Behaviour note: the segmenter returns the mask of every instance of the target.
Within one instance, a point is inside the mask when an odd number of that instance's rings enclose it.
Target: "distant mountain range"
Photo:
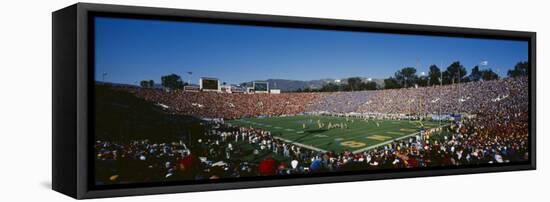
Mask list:
[[[341,84],[347,84],[347,77],[342,79],[324,79],[304,81],[298,80],[276,79],[271,79],[265,80],[268,82],[271,89],[279,89],[284,92],[291,91],[295,91],[299,89],[304,89],[308,88],[313,89],[319,89],[325,85],[331,83],[338,83],[337,80]],[[385,86],[384,85],[383,79],[371,79],[375,82],[381,87]],[[360,77],[363,82],[367,82],[368,78],[364,77]],[[252,86],[252,81],[246,82],[247,86]]]

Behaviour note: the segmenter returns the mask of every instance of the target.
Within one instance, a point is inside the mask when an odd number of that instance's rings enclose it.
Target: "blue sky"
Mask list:
[[[197,83],[199,77],[215,77],[225,82],[236,84],[246,81],[272,79],[309,80],[329,78],[336,79],[357,76],[375,78],[385,78],[393,75],[395,71],[407,66],[417,67],[418,72],[428,72],[428,68],[432,63],[445,68],[454,61],[459,61],[469,70],[482,61],[488,61],[488,65],[481,68],[491,68],[502,76],[518,62],[528,60],[528,43],[524,41],[516,41],[391,34],[304,29],[233,25],[146,20],[97,17],[95,23],[95,56],[96,80],[101,80],[103,72],[107,73],[105,81],[118,83],[135,84],[142,80],[153,80],[160,84],[160,76],[172,73],[179,74],[186,82],[189,78],[187,72],[193,72],[192,83]]]

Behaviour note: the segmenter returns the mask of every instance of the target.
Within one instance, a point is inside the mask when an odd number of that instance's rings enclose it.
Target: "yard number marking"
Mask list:
[[[340,144],[343,146],[354,148],[363,147],[367,145],[365,143],[352,140],[350,141],[341,142]]]

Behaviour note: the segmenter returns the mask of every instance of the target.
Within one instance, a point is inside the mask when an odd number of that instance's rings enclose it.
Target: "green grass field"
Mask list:
[[[319,151],[330,151],[341,152],[345,151],[358,152],[371,149],[388,143],[394,140],[410,136],[419,132],[422,126],[427,129],[439,127],[439,122],[426,121],[422,122],[405,120],[367,120],[356,118],[350,118],[326,116],[319,116],[302,115],[298,116],[261,118],[247,118],[229,121],[230,124],[247,127],[260,128],[270,131],[274,137],[311,149]],[[344,125],[344,128],[336,128],[328,129],[328,125]],[[323,128],[319,128],[321,124]]]

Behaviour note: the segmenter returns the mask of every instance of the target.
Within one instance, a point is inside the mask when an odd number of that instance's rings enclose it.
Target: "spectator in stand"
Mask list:
[[[390,114],[428,114],[440,111],[447,113],[457,112],[471,114],[447,128],[444,136],[432,135],[433,131],[389,143],[370,150],[358,153],[344,152],[340,153],[316,151],[285,142],[273,137],[269,131],[253,128],[231,126],[221,121],[210,121],[205,123],[204,127],[210,129],[197,140],[190,142],[153,143],[146,140],[136,140],[124,143],[97,140],[95,146],[97,173],[99,184],[106,184],[130,182],[146,182],[172,180],[201,180],[238,177],[303,174],[315,172],[335,172],[355,170],[410,168],[487,164],[515,162],[528,160],[529,156],[528,150],[529,140],[527,79],[519,77],[485,82],[472,82],[463,84],[412,89],[384,90],[372,92],[326,93],[285,93],[277,95],[265,94],[227,94],[207,92],[190,92],[167,93],[159,91],[143,89],[123,89],[132,91],[139,97],[150,101],[167,105],[171,112],[207,118],[228,119],[256,116],[275,116],[300,114],[311,110],[338,113],[357,112],[377,114],[376,118],[394,117]],[[252,146],[256,157],[268,153],[267,157],[249,161],[237,158],[244,153],[239,146],[244,144]],[[346,103],[353,103],[341,108],[335,107]],[[276,155],[284,160],[274,160]]]

